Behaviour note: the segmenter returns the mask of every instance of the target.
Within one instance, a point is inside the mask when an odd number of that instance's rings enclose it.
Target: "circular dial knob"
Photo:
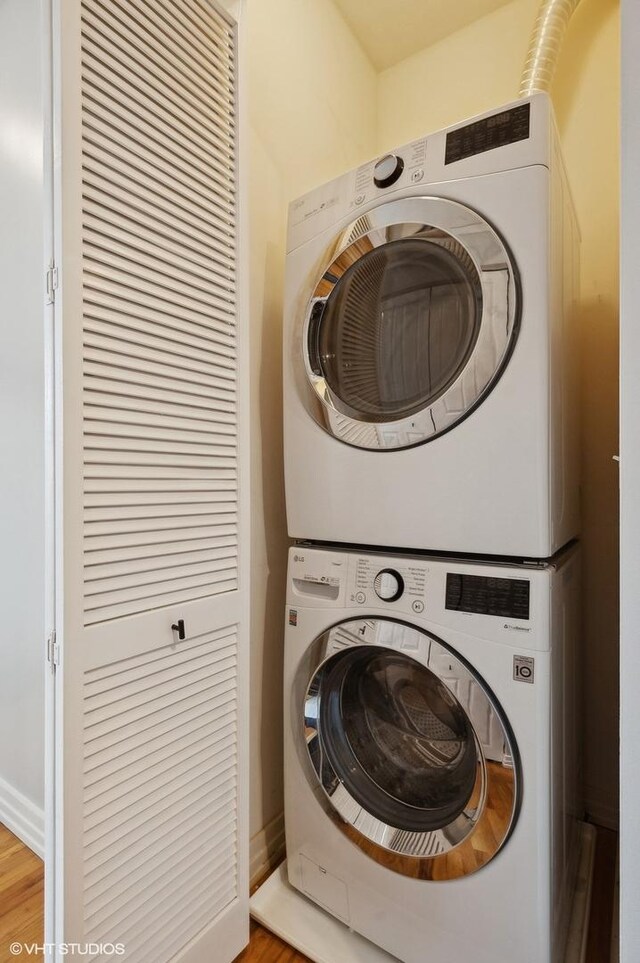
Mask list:
[[[384,569],[377,574],[374,581],[374,589],[378,597],[385,601],[395,601],[402,596],[404,589],[404,582],[401,575],[397,571],[390,569]]]
[[[401,156],[391,154],[387,154],[377,161],[374,168],[374,184],[379,188],[384,188],[389,186],[396,182],[402,173],[404,166],[404,162]]]

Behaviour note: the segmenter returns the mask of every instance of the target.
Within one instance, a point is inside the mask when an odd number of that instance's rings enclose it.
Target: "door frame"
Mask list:
[[[637,697],[637,685],[640,678],[640,647],[637,642],[640,619],[640,466],[640,383],[638,376],[640,357],[640,278],[636,267],[640,258],[640,186],[636,177],[640,164],[640,60],[640,7],[635,0],[623,0],[621,7],[621,301],[620,324],[620,725],[621,746],[620,853],[621,892],[620,915],[620,958],[623,963],[632,963],[640,957],[640,918],[637,912],[637,899],[640,892],[640,851],[637,845],[637,826],[640,819],[640,707]]]
[[[59,701],[56,697],[56,673],[55,660],[57,597],[56,573],[57,565],[57,533],[60,522],[57,495],[60,469],[56,455],[56,441],[60,428],[57,400],[59,396],[59,372],[58,367],[59,347],[56,343],[59,335],[56,325],[55,294],[47,290],[51,269],[55,267],[53,256],[57,246],[55,234],[57,197],[56,180],[57,176],[56,153],[58,143],[54,104],[59,91],[59,77],[55,76],[54,44],[56,32],[53,0],[41,0],[42,19],[43,107],[44,240],[43,261],[43,295],[45,414],[44,464],[45,510],[45,597],[44,604],[47,650],[44,654],[45,690],[44,723],[45,727],[44,864],[44,947],[55,943],[58,924],[56,897],[58,882],[55,877],[57,839],[59,832],[56,818],[55,789],[58,772],[57,734],[59,730]],[[45,957],[55,959],[57,950],[45,948]]]

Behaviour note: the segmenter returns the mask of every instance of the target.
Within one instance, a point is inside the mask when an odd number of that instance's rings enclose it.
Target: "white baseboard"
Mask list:
[[[252,888],[270,869],[275,867],[284,855],[285,847],[284,822],[284,814],[280,813],[266,826],[252,837],[250,841],[250,884]]]
[[[0,821],[40,858],[44,860],[44,812],[26,797],[4,780],[0,778]]]
[[[586,812],[590,822],[618,832],[619,828],[619,813],[618,800],[615,794],[604,791],[598,787],[586,786],[584,795]]]

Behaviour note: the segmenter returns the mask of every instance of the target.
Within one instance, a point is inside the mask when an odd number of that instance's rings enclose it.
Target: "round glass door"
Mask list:
[[[383,423],[407,417],[431,405],[455,380],[466,363],[477,338],[482,310],[482,293],[477,271],[462,249],[453,252],[433,242],[408,237],[369,251],[347,270],[328,300],[309,349],[312,367],[323,374],[338,409],[360,420]]]
[[[502,712],[480,678],[446,646],[420,629],[389,620],[362,620],[343,623],[321,636],[315,646],[317,663],[306,691],[304,710],[305,742],[315,778],[322,785],[327,810],[344,832],[371,856],[399,872],[435,879],[448,879],[474,871],[495,856],[507,838],[516,817],[519,789],[515,743]],[[477,832],[483,846],[474,846],[472,839]],[[378,644],[362,644],[374,634]],[[483,732],[487,725],[492,733],[490,741]],[[417,654],[405,654],[404,645]],[[355,640],[345,647],[345,637]]]
[[[320,727],[324,749],[337,777],[352,795],[370,814],[401,829],[418,832],[439,829],[453,821],[464,811],[476,784],[478,757],[475,735],[469,719],[456,699],[430,670],[407,657],[392,651],[358,647],[329,665],[323,679],[325,697],[321,700]]]
[[[516,275],[501,239],[478,214],[450,201],[434,198],[413,198],[384,205],[355,222],[337,241],[337,250],[316,287],[307,309],[303,339],[306,374],[312,391],[309,409],[325,429],[347,443],[374,449],[409,447],[429,440],[449,429],[473,410],[499,377],[517,331],[518,305]],[[414,221],[398,221],[410,211]]]

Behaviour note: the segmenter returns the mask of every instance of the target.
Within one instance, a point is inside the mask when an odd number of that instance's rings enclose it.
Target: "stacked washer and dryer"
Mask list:
[[[563,957],[578,848],[577,634],[579,597],[577,441],[573,318],[578,262],[577,229],[549,101],[543,93],[411,143],[304,196],[290,206],[285,305],[285,445],[287,518],[291,537],[285,628],[285,818],[289,882],[311,900],[404,963],[560,963]]]

